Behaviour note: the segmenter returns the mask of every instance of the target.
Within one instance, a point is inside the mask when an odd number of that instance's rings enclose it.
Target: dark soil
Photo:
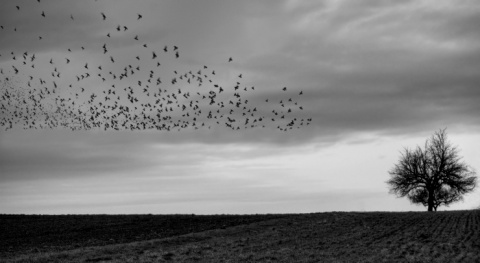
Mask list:
[[[466,211],[428,212],[338,212],[283,215],[236,215],[197,216],[187,215],[153,216],[145,215],[127,216],[123,215],[113,216],[98,215],[86,216],[0,216],[1,229],[0,238],[0,262],[181,262],[366,262],[480,262],[480,209]]]
[[[3,255],[30,252],[47,252],[62,251],[81,247],[94,246],[102,246],[112,244],[126,243],[136,241],[164,238],[219,228],[224,228],[282,217],[282,215],[161,215],[0,215],[0,259]]]

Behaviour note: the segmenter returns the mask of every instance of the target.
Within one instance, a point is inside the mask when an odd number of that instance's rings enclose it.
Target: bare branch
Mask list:
[[[477,184],[477,179],[475,171],[469,166],[461,161],[458,148],[448,142],[447,137],[446,128],[436,132],[425,142],[424,149],[418,146],[413,150],[405,148],[401,155],[399,162],[389,171],[391,178],[386,182],[390,188],[389,192],[400,197],[408,197],[412,203],[418,203],[428,207],[428,211],[436,210],[438,206],[443,205],[447,206],[452,203],[463,199],[463,195],[474,190]]]

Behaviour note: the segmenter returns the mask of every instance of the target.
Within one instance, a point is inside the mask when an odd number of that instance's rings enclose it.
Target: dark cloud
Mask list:
[[[260,90],[261,94],[250,99],[259,103],[266,98],[279,99],[279,88],[286,86],[296,92],[303,90],[308,96],[304,113],[314,113],[313,130],[304,132],[314,137],[331,135],[317,132],[322,127],[335,133],[335,128],[352,130],[385,127],[424,126],[430,120],[432,126],[443,119],[447,125],[464,124],[459,114],[465,117],[466,122],[473,124],[476,120],[476,102],[479,95],[474,87],[479,80],[475,70],[480,65],[479,48],[479,35],[474,26],[479,12],[474,1],[453,6],[444,3],[434,6],[419,4],[413,1],[401,2],[370,1],[358,3],[339,2],[334,4],[320,3],[276,3],[268,8],[260,4],[227,4],[214,1],[200,4],[179,1],[161,4],[141,3],[135,8],[135,14],[139,10],[144,13],[145,26],[135,28],[149,43],[168,36],[167,42],[177,40],[190,52],[191,62],[200,65],[202,61],[196,61],[200,53],[213,54],[216,47],[222,55],[228,46],[233,46],[232,52],[238,54],[238,71],[245,71],[245,81]],[[53,49],[77,45],[80,38],[87,43],[95,43],[123,18],[134,21],[136,17],[127,18],[131,12],[126,3],[114,7],[108,2],[100,2],[88,5],[73,2],[44,6],[50,12],[48,23],[33,27],[34,15],[39,12],[33,5],[22,2],[21,14],[15,18],[6,11],[2,23],[9,27],[14,24],[31,31],[15,35],[32,37],[36,32],[50,32],[61,38],[45,45]],[[83,20],[81,28],[66,27],[62,19],[69,20],[74,9],[79,20]],[[31,45],[29,41],[3,37],[4,51],[20,43]],[[227,138],[250,138],[254,141],[264,133],[258,132],[251,136],[222,135]],[[102,11],[107,13],[109,19],[100,27],[93,27],[101,18]],[[134,43],[127,41],[111,41],[116,48]],[[15,8],[12,3],[4,3],[4,10]],[[266,141],[284,141],[281,134],[277,139],[265,138]],[[307,118],[308,114],[298,114],[299,118]],[[205,135],[192,135],[201,138]]]
[[[168,132],[148,131],[140,132],[122,131],[118,132],[60,131],[52,130],[48,131],[25,131],[5,132],[0,139],[0,182],[15,181],[55,179],[105,177],[116,173],[120,176],[126,173],[134,175],[149,172],[159,171],[158,177],[169,176],[160,172],[170,169],[179,170],[189,169],[193,171],[213,158],[217,160],[233,161],[238,160],[254,160],[258,157],[281,155],[290,152],[284,148],[271,147],[276,144],[297,145],[299,140],[287,135],[275,137],[269,140],[267,135],[254,132],[242,132],[232,133],[215,131],[211,133],[200,132]],[[214,147],[222,143],[223,147]],[[251,143],[244,144],[245,140]]]
[[[480,95],[476,86],[480,79],[474,71],[480,66],[479,54],[480,44],[478,31],[473,29],[480,10],[474,2],[466,2],[460,6],[443,3],[437,6],[424,5],[414,2],[401,2],[369,1],[356,3],[342,2],[338,5],[320,5],[315,8],[302,9],[303,3],[293,10],[294,16],[285,24],[296,24],[285,29],[294,38],[285,38],[281,47],[251,60],[249,64],[259,76],[266,76],[259,81],[264,85],[279,86],[283,83],[308,93],[306,108],[314,114],[314,125],[317,131],[323,128],[332,132],[391,130],[416,128],[431,130],[438,126],[478,125],[478,103]],[[320,136],[327,134],[318,132],[311,135]]]
[[[146,159],[141,150],[145,146],[138,142],[134,145],[112,144],[106,144],[100,145],[95,143],[91,136],[86,136],[80,133],[72,134],[68,134],[61,132],[50,131],[50,134],[43,132],[32,132],[27,135],[21,131],[16,134],[24,139],[19,140],[4,138],[0,142],[0,170],[2,174],[1,180],[32,180],[50,178],[62,178],[72,176],[100,176],[106,173],[115,173],[115,171],[132,171],[137,170],[146,165],[152,165],[151,160]]]

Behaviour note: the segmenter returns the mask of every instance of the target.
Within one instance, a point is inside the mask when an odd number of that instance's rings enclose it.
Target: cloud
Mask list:
[[[438,125],[444,126],[467,125],[476,126],[478,122],[478,103],[480,96],[476,84],[480,80],[474,69],[480,67],[480,41],[478,32],[472,27],[480,15],[478,5],[473,2],[465,2],[460,6],[448,2],[412,1],[393,2],[373,1],[354,3],[347,1],[323,2],[312,8],[312,2],[295,2],[286,11],[294,14],[269,30],[276,32],[283,31],[282,42],[275,38],[270,39],[274,48],[262,55],[251,59],[247,67],[259,77],[258,82],[264,85],[278,87],[283,84],[298,90],[303,90],[307,95],[306,108],[313,114],[315,130],[325,127],[333,132],[365,130],[409,129],[413,127],[431,129]],[[323,133],[311,133],[319,137]],[[262,32],[265,37],[269,32]]]
[[[286,85],[293,94],[301,90],[307,95],[300,99],[306,111],[297,113],[299,118],[314,117],[313,127],[299,133],[313,140],[320,136],[328,137],[338,132],[370,129],[370,130],[419,126],[429,129],[442,122],[446,125],[473,125],[478,121],[476,101],[480,95],[475,87],[480,79],[474,69],[480,65],[480,37],[474,26],[480,12],[475,2],[467,1],[455,6],[447,1],[405,1],[399,2],[369,1],[354,3],[347,1],[301,2],[295,1],[275,2],[270,4],[229,2],[235,6],[215,1],[196,3],[178,1],[160,4],[145,2],[135,5],[135,12],[125,6],[132,6],[127,2],[114,6],[109,1],[90,5],[78,5],[79,20],[86,20],[80,32],[68,32],[60,21],[63,10],[73,10],[66,4],[44,7],[53,11],[54,20],[39,31],[58,31],[63,40],[46,45],[51,48],[64,48],[81,38],[86,42],[99,42],[105,32],[110,31],[118,24],[132,24],[131,31],[140,32],[145,41],[163,47],[163,40],[180,45],[185,49],[186,68],[199,66],[234,56],[237,64],[226,70],[226,74],[244,73],[246,86],[255,86],[260,93],[250,100],[260,104],[267,98],[280,99],[279,89]],[[223,134],[219,137],[259,141],[258,137],[269,133],[256,132],[240,136]],[[92,28],[93,22],[102,10],[110,15],[100,28]],[[22,15],[27,21],[37,11],[25,4]],[[133,41],[113,41],[118,49],[127,50]],[[143,27],[136,27],[136,12],[143,12]],[[283,141],[282,135],[274,134],[265,141]],[[226,78],[218,81],[232,84],[235,80]],[[192,136],[204,141],[204,134]],[[6,23],[13,24],[12,20],[5,19]],[[14,45],[6,43],[5,49]]]
[[[162,47],[164,38],[185,48],[185,64],[180,66],[190,69],[215,60],[210,57],[229,56],[225,51],[230,49],[236,61],[218,81],[227,85],[236,83],[232,77],[244,72],[243,86],[255,86],[257,94],[248,98],[254,104],[262,105],[264,114],[275,108],[264,104],[265,99],[278,102],[285,94],[298,100],[305,110],[296,112],[297,119],[314,117],[311,126],[286,135],[268,130],[235,133],[216,127],[214,131],[195,131],[160,136],[174,142],[193,142],[218,143],[241,142],[291,144],[315,141],[328,141],[340,134],[368,131],[407,130],[413,127],[430,130],[439,126],[474,125],[478,122],[478,102],[480,95],[476,86],[480,78],[475,70],[480,64],[480,38],[474,26],[480,12],[475,2],[467,1],[457,6],[446,1],[404,1],[400,2],[370,1],[355,3],[347,1],[327,1],[321,2],[299,1],[272,2],[272,6],[261,3],[245,3],[231,2],[234,6],[215,1],[193,4],[181,1],[160,4],[145,2],[135,5],[135,13],[128,2],[113,6],[108,2],[85,5],[77,4],[78,19],[99,20],[101,10],[110,15],[101,28],[92,28],[91,22],[82,22],[86,35],[67,31],[59,20],[63,12],[53,12],[56,18],[52,20],[58,28],[46,26],[45,30],[58,30],[58,35],[74,41],[81,38],[88,42],[98,43],[101,31],[129,21],[148,43]],[[137,11],[144,14],[144,27],[135,27]],[[25,4],[24,18],[29,19],[37,10]],[[65,4],[58,6],[49,5],[46,9],[57,10],[73,10]],[[60,41],[47,45],[53,49],[73,42]],[[125,43],[120,52],[128,50],[129,41],[114,41],[112,43]],[[288,86],[288,93],[281,93],[280,88]],[[296,96],[300,90],[304,93],[303,97]]]
[[[256,139],[254,134],[248,135],[253,137],[248,140],[253,142],[245,144],[245,133],[238,132],[236,136],[227,137],[222,135],[199,133],[193,131],[174,133],[170,132],[146,131],[142,132],[120,131],[101,132],[81,131],[72,132],[67,130],[29,131],[18,131],[12,132],[4,132],[0,140],[0,182],[14,181],[79,178],[90,179],[97,177],[107,177],[115,175],[121,178],[125,176],[142,176],[142,174],[157,174],[162,177],[187,175],[192,172],[199,173],[202,168],[223,163],[234,166],[253,165],[257,159],[266,157],[273,158],[296,152],[301,149],[292,142],[281,142],[290,145],[289,147],[275,146],[278,142],[261,141],[262,139]],[[283,137],[288,141],[288,136]]]
[[[11,50],[19,57],[25,51],[37,54],[37,65],[47,64],[52,57],[65,80],[58,80],[57,84],[66,90],[87,62],[92,67],[105,64],[104,71],[121,72],[124,67],[108,64],[110,54],[125,65],[138,65],[143,69],[151,67],[143,58],[151,56],[151,50],[162,50],[164,46],[179,45],[181,60],[162,56],[162,76],[166,84],[174,75],[173,70],[181,72],[202,69],[204,64],[217,71],[215,82],[231,89],[240,80],[242,87],[255,87],[255,92],[246,92],[243,98],[256,107],[259,115],[268,116],[280,108],[280,102],[290,98],[304,108],[291,114],[298,119],[314,118],[309,126],[286,132],[277,130],[273,124],[265,128],[233,131],[225,127],[223,122],[210,128],[165,131],[75,132],[60,130],[30,131],[0,131],[0,183],[10,183],[44,180],[45,184],[85,179],[85,185],[76,189],[80,196],[89,194],[89,187],[101,196],[102,189],[114,193],[128,189],[128,180],[163,183],[169,196],[153,197],[152,202],[174,200],[173,205],[195,199],[188,191],[202,185],[206,190],[197,192],[204,205],[218,198],[249,205],[261,197],[270,202],[277,198],[282,201],[339,198],[339,193],[297,193],[287,187],[276,189],[283,179],[275,179],[276,173],[292,172],[290,156],[302,156],[318,149],[338,149],[338,143],[344,141],[371,144],[388,135],[422,136],[440,128],[476,133],[480,129],[479,100],[480,36],[477,26],[480,22],[480,5],[475,1],[452,2],[448,1],[232,1],[104,1],[91,2],[75,1],[42,2],[41,10],[35,1],[0,2],[0,22],[5,28],[0,34],[0,68],[11,75]],[[15,76],[13,82],[26,89],[24,83],[31,73],[50,81],[50,67],[36,68]],[[105,85],[100,81],[81,82],[88,92],[101,92],[120,81],[112,81]],[[232,180],[240,186],[233,190],[227,181],[214,181],[223,176]],[[128,200],[133,205],[149,201],[141,195]],[[121,37],[115,32],[118,25],[130,27]],[[120,83],[125,86],[136,85],[137,78]],[[109,47],[109,56],[102,56],[104,42]],[[227,103],[232,94],[225,92],[220,99]],[[63,67],[67,56],[72,60],[71,67]],[[112,204],[116,201],[108,195],[104,204]],[[201,104],[204,113],[215,108]],[[369,198],[380,198],[378,193],[368,192]],[[149,49],[135,49],[144,43],[149,45]],[[99,12],[105,12],[108,18],[103,21]],[[67,206],[80,201],[72,197]],[[237,179],[241,172],[250,179]],[[40,12],[45,11],[48,19],[42,19]],[[137,13],[142,13],[143,19],[137,22]],[[37,40],[40,33],[46,36],[42,41]],[[149,72],[134,75],[140,79]],[[367,133],[369,140],[358,139]],[[142,41],[133,40],[137,33]],[[228,57],[233,57],[233,63],[227,63]],[[21,13],[14,7],[21,4]],[[354,192],[349,200],[360,195]],[[118,180],[110,185],[104,182]],[[348,178],[347,172],[339,177]],[[239,111],[232,116],[242,116]],[[137,62],[136,55],[143,57]],[[72,13],[75,23],[69,18]]]
[[[151,160],[146,159],[141,150],[143,145],[138,141],[133,145],[124,145],[120,144],[112,145],[94,145],[95,136],[89,136],[84,133],[68,134],[60,131],[43,132],[31,133],[27,136],[24,132],[16,132],[16,135],[4,135],[0,143],[0,169],[2,173],[0,180],[32,180],[50,178],[58,178],[81,175],[90,176],[98,176],[122,171],[122,172],[138,170],[141,166],[152,165]],[[136,151],[135,155],[131,154]]]

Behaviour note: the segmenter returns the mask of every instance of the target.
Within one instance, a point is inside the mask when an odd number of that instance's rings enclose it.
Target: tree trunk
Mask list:
[[[432,190],[428,190],[428,195],[429,193],[428,200],[428,210],[429,212],[433,211],[434,205],[434,193],[433,195],[434,191]]]

